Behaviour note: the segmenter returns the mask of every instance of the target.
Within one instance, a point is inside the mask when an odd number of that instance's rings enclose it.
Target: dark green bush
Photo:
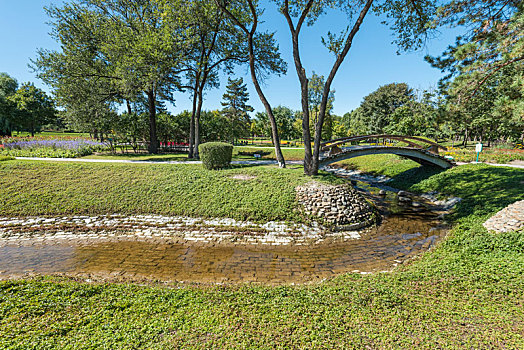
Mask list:
[[[199,145],[199,152],[203,165],[207,169],[220,169],[225,168],[229,166],[232,158],[233,147],[231,144],[220,142],[210,142]]]

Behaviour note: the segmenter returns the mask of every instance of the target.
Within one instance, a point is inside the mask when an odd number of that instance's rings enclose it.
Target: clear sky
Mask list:
[[[391,43],[393,39],[392,32],[374,15],[366,18],[347,57],[337,75],[332,87],[335,91],[334,113],[341,115],[359,106],[362,98],[382,85],[394,82],[406,82],[414,89],[425,89],[436,86],[441,73],[422,60],[425,54],[437,55],[454,42],[456,32],[444,31],[441,36],[430,41],[425,49],[415,52],[396,55],[397,47]],[[38,48],[58,50],[60,46],[49,37],[50,28],[46,23],[48,19],[42,7],[52,4],[59,4],[63,1],[35,0],[0,0],[0,72],[6,72],[21,82],[30,81],[49,92],[47,87],[35,77],[28,67],[31,58],[35,58]],[[283,59],[288,63],[288,74],[281,77],[274,76],[264,82],[264,90],[272,106],[284,105],[294,109],[300,109],[300,89],[292,59],[290,34],[285,20],[272,3],[262,1],[267,5],[262,28],[275,31]],[[345,17],[337,13],[330,13],[323,17],[312,27],[305,27],[301,35],[303,63],[309,75],[314,71],[318,74],[327,75],[335,58],[320,44],[320,39],[327,31],[340,32],[345,26]],[[225,89],[226,76],[222,76],[221,88],[208,91],[203,109],[221,109],[220,101]],[[238,68],[234,77],[242,76],[247,83],[251,97],[250,104],[258,111],[262,111],[263,107],[258,98],[245,68]],[[189,93],[176,93],[176,105],[169,108],[175,113],[191,107]]]

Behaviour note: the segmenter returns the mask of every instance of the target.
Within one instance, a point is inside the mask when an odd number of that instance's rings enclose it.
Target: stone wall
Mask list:
[[[311,182],[304,186],[296,187],[297,199],[304,213],[322,219],[325,223],[330,224],[335,226],[335,230],[354,230],[370,226],[377,222],[379,216],[374,206],[370,203],[359,193],[354,188],[347,184],[341,185],[328,185],[315,182]]]
[[[497,233],[501,233],[514,231],[518,231],[524,229],[524,200],[514,203],[503,209],[486,221],[483,225],[487,230],[496,232]]]

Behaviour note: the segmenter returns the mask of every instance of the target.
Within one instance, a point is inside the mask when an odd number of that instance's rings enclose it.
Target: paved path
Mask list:
[[[504,167],[508,167],[524,169],[524,165],[518,164],[504,164],[488,163],[478,162],[480,163],[474,162],[467,163],[465,162],[458,162],[455,164],[459,165],[478,164],[486,164],[492,166]]]
[[[98,163],[125,163],[148,164],[201,164],[201,161],[157,161],[153,160],[149,161],[120,159],[97,159],[75,158],[49,158],[27,157],[15,157],[16,159],[21,160],[46,161],[75,162]],[[265,165],[277,165],[277,161],[273,160],[237,160],[230,163],[235,164]],[[479,164],[485,164],[493,166],[497,166],[517,168],[524,169],[524,165],[516,164],[505,164],[483,163],[479,163],[473,162],[469,163],[461,162],[457,162],[456,165]],[[287,159],[286,164],[295,165],[302,165],[304,161],[288,160]]]

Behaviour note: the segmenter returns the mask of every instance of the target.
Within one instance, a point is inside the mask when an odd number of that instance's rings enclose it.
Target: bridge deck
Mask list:
[[[327,152],[323,152],[320,157],[320,164],[325,165],[347,159],[366,155],[381,154],[395,154],[415,161],[423,165],[435,165],[446,169],[455,166],[454,162],[444,157],[425,149],[410,147],[384,146],[376,146],[365,145],[361,146],[353,146],[341,148],[338,153]]]

